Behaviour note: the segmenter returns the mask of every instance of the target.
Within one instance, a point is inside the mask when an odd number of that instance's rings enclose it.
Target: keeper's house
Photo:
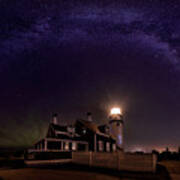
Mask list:
[[[97,126],[92,120],[91,113],[87,113],[87,120],[84,120],[80,119],[76,120],[75,124],[67,126],[63,126],[58,124],[57,114],[53,115],[52,121],[49,125],[48,131],[46,137],[37,142],[32,149],[28,149],[27,153],[26,154],[26,159],[46,159],[67,158],[71,158],[72,151],[88,151],[111,152],[116,151],[116,142],[115,138],[111,135],[109,131],[109,127],[105,125],[101,126]]]

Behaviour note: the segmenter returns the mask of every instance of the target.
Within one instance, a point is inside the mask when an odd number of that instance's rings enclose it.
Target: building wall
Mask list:
[[[111,123],[110,126],[110,132],[116,139],[116,143],[119,148],[123,148],[123,123],[122,122],[117,120],[117,121]]]
[[[113,149],[113,145],[116,145],[116,141],[108,137],[107,137],[96,135],[96,143],[97,151],[104,152],[109,152],[116,151]],[[108,144],[110,145],[107,145]]]
[[[73,152],[72,155],[72,160],[74,163],[92,166],[99,167],[110,168],[120,170],[131,171],[155,172],[156,170],[156,161],[157,163],[156,155],[152,154],[130,154],[122,152],[107,153],[105,152]]]

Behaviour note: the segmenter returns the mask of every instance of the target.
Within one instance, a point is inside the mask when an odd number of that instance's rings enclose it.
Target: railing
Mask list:
[[[71,150],[55,150],[51,149],[53,150],[47,149],[48,150],[42,149],[28,149],[28,151],[27,149],[28,153],[39,152],[71,152]]]

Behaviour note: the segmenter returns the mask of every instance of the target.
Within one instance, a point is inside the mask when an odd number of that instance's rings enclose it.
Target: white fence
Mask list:
[[[155,172],[156,170],[156,164],[157,160],[156,155],[152,154],[133,154],[121,152],[115,152],[111,153],[103,152],[73,152],[72,155],[72,162],[78,164],[87,165],[97,167],[110,168],[115,169],[128,171],[151,172]]]

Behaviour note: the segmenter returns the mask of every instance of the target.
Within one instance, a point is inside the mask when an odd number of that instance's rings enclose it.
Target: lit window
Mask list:
[[[106,144],[106,151],[109,152],[110,150],[110,143],[108,141]]]
[[[113,144],[113,151],[116,151],[116,144]]]
[[[72,150],[76,150],[76,143],[74,141],[72,144]]]
[[[83,129],[83,134],[86,134],[86,129]]]
[[[65,144],[65,150],[69,150],[69,143],[67,141]]]
[[[101,141],[97,142],[99,143],[99,151],[103,151],[103,142]]]

